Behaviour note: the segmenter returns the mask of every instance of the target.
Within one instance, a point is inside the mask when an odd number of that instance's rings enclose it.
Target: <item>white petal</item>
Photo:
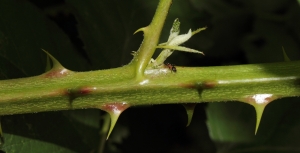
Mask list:
[[[191,28],[187,34],[177,35],[179,36],[177,36],[168,43],[169,46],[177,46],[185,42],[189,39],[191,38],[192,34]]]

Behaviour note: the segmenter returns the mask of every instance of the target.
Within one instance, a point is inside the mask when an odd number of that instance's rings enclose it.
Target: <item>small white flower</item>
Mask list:
[[[180,29],[180,23],[178,19],[175,19],[174,23],[173,21],[173,25],[170,31],[170,34],[167,42],[159,44],[157,47],[158,48],[162,48],[164,49],[155,60],[153,59],[152,58],[148,66],[148,67],[152,68],[156,68],[163,65],[164,61],[172,54],[174,50],[183,51],[187,52],[203,54],[204,56],[203,52],[193,49],[181,46],[179,46],[191,38],[192,36],[193,35],[201,31],[206,29],[206,27],[197,29],[197,30],[192,32],[192,30],[190,29],[187,34],[183,34],[179,35]]]
[[[188,40],[192,37],[192,33],[191,28],[187,34],[185,34],[179,35],[175,37],[171,40],[166,43],[166,45],[172,46],[176,46],[180,45]]]

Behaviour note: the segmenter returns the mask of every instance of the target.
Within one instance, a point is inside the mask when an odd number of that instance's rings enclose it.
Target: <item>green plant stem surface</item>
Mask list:
[[[257,94],[270,94],[275,97],[274,99],[285,97],[300,96],[300,80],[300,61],[293,62],[288,62],[264,64],[256,64],[232,66],[204,67],[177,67],[177,73],[172,72],[167,68],[145,70],[144,80],[135,80],[135,74],[134,67],[129,65],[114,69],[85,72],[74,72],[63,69],[59,71],[53,69],[46,73],[38,76],[0,81],[0,115],[27,113],[49,111],[72,109],[99,108],[107,104],[117,104],[126,103],[131,106],[176,103],[196,103],[205,102],[238,101],[249,102],[247,98]],[[52,75],[54,74],[65,74],[63,75]]]
[[[141,45],[133,59],[130,65],[135,65],[136,69],[136,79],[139,80],[143,78],[143,75],[146,68],[149,62],[153,55],[158,43],[162,29],[170,7],[172,2],[172,0],[160,0],[156,11],[152,20],[152,21],[149,26],[140,29],[135,32],[142,31],[144,32],[144,39]]]

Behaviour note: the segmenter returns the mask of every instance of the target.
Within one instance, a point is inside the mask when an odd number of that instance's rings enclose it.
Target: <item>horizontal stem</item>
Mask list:
[[[83,72],[75,72],[69,71],[68,75],[49,77],[49,73],[54,73],[53,70],[42,75],[26,78],[3,80],[0,81],[0,115],[27,113],[71,109],[98,108],[107,104],[111,104],[126,103],[132,106],[143,105],[179,103],[221,102],[222,101],[245,101],[247,97],[259,94],[271,94],[279,98],[296,96],[300,96],[300,61],[288,62],[264,64],[255,64],[231,66],[205,67],[177,67],[176,74],[167,68],[146,70],[144,80],[137,82],[135,78],[135,66],[126,66],[114,69]]]

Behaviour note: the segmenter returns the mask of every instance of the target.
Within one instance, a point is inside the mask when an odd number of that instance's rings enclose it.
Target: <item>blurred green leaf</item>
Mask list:
[[[71,70],[84,70],[88,69],[87,63],[76,51],[69,39],[59,27],[51,21],[39,10],[27,1],[21,1],[13,0],[11,1],[0,1],[0,56],[1,62],[0,69],[1,79],[8,78],[22,77],[36,75],[43,73],[46,65],[46,56],[44,52],[42,52],[41,48],[46,50],[61,62],[62,65]]]
[[[210,104],[207,111],[208,115],[208,126],[210,130],[210,135],[218,148],[219,152],[242,153],[264,153],[266,152],[283,153],[299,152],[299,140],[300,134],[298,130],[300,124],[299,120],[296,116],[300,116],[298,109],[300,105],[299,102],[299,98],[287,98],[285,99],[277,100],[269,104],[265,109],[259,129],[256,136],[254,135],[255,121],[255,115],[252,106],[240,103],[216,103]]]
[[[74,153],[73,151],[66,148],[63,148],[54,144],[36,140],[37,139],[31,139],[26,137],[16,136],[18,135],[5,134],[6,140],[7,138],[8,143],[12,144],[14,145],[7,146],[3,149],[9,152],[12,152],[25,153],[29,151],[30,151],[33,153],[38,153],[43,152],[46,150],[50,152],[65,153]],[[10,141],[11,140],[13,141]]]
[[[222,50],[224,54],[233,55],[229,52],[233,53],[238,51],[243,53],[249,63],[279,62],[284,60],[282,53],[282,46],[284,47],[288,56],[293,60],[297,60],[300,58],[299,45],[299,34],[298,30],[299,18],[294,18],[300,14],[300,9],[295,9],[295,3],[291,1],[263,1],[222,1],[216,0],[212,1],[192,1],[196,6],[198,10],[204,10],[210,13],[213,17],[213,21],[222,21],[219,26],[215,23],[212,31],[214,42],[213,50],[217,52]],[[209,103],[207,110],[207,115],[208,119],[207,123],[210,133],[211,138],[215,142],[218,152],[242,153],[273,152],[279,153],[294,152],[299,152],[299,132],[295,130],[300,124],[299,120],[294,116],[298,116],[296,102],[300,98],[288,98],[274,101],[266,107],[256,136],[254,135],[255,125],[255,110],[250,105],[239,103]],[[224,40],[224,34],[229,37]],[[244,12],[244,19],[241,13],[236,12]],[[218,40],[222,40],[221,45]],[[268,72],[272,74],[277,72]],[[228,47],[223,50],[224,46]],[[233,18],[240,16],[240,18]],[[230,46],[234,47],[229,49]],[[242,58],[240,54],[239,58]],[[216,30],[221,29],[221,31]]]
[[[21,1],[13,0],[11,1],[0,1],[0,79],[16,78],[29,76],[38,75],[44,72],[46,64],[46,54],[40,49],[42,48],[48,51],[63,64],[66,68],[73,70],[86,70],[90,68],[85,59],[80,56],[67,36],[54,22],[50,20],[37,8],[27,1]],[[7,152],[87,152],[91,150],[92,146],[82,140],[84,140],[74,123],[69,120],[60,112],[45,113],[7,116],[3,117],[2,122],[5,142],[1,149]],[[98,129],[94,127],[87,127],[86,124],[84,130],[91,132],[97,132]]]
[[[62,115],[62,112],[47,112],[49,113],[28,114],[24,115],[20,115],[6,116],[2,117],[2,123],[4,134],[4,143],[1,149],[7,152],[33,152],[31,153],[46,152],[88,152],[92,149],[88,145],[80,135],[76,128],[74,128],[73,123],[74,121],[70,120]]]
[[[207,108],[207,115],[208,119],[207,124],[210,131],[210,135],[212,139],[217,143],[247,143],[252,142],[254,138],[255,120],[255,112],[251,105],[233,102],[227,103],[214,103],[210,104]]]
[[[137,36],[133,36],[134,31],[144,26],[147,26],[151,20],[151,16],[148,16],[148,12],[144,12],[142,4],[137,3],[137,0],[126,1],[106,0],[97,1],[91,0],[82,1],[78,0],[66,0],[67,4],[71,7],[78,21],[78,28],[80,36],[84,43],[86,52],[92,63],[94,69],[99,69],[117,67],[129,63],[130,59],[132,58],[131,51],[138,49],[141,38],[137,39]]]
[[[263,63],[276,62],[280,62],[284,61],[284,57],[282,54],[282,46],[284,47],[287,54],[291,60],[295,60],[300,59],[299,47],[296,39],[287,32],[291,29],[286,29],[282,23],[278,23],[278,24],[268,21],[262,19],[258,19],[254,24],[254,28],[252,33],[244,37],[242,44],[244,50],[248,59],[252,63]]]
[[[152,1],[142,1],[138,0],[122,1],[111,0],[91,1],[67,0],[66,3],[76,18],[78,23],[79,38],[83,41],[86,53],[92,65],[88,65],[84,58],[80,56],[66,34],[40,10],[27,1],[13,0],[9,1],[0,1],[0,79],[16,78],[37,75],[43,73],[46,65],[46,55],[41,51],[41,47],[48,51],[68,69],[80,71],[84,70],[116,67],[128,63],[132,57],[130,52],[138,49],[142,38],[142,34],[131,35],[136,29],[148,25],[155,10],[158,0]],[[299,6],[296,1],[245,1],[233,0],[229,1],[213,0],[192,0],[188,2],[183,0],[173,2],[163,33],[162,42],[167,38],[172,23],[175,18],[179,18],[182,23],[182,33],[186,33],[189,28],[194,29],[208,25],[208,29],[191,40],[192,48],[203,50],[206,55],[203,59],[194,61],[190,58],[184,62],[198,63],[207,60],[215,65],[225,63],[219,62],[225,59],[229,63],[246,57],[249,63],[283,61],[281,46],[285,48],[287,55],[293,60],[299,59],[299,43],[300,37],[299,22]],[[254,135],[255,123],[255,111],[250,105],[238,103],[210,103],[207,111],[208,123],[211,137],[215,142],[219,152],[298,152],[299,139],[298,99],[293,98],[274,101],[266,107],[257,135]],[[3,126],[5,141],[2,149],[8,152],[66,152],[85,152],[96,151],[99,140],[99,110],[79,110],[77,111],[70,111],[7,116],[3,116]],[[168,144],[179,132],[165,134],[178,125],[181,120],[180,132],[185,124],[186,118],[185,113],[180,121],[172,115],[168,119],[162,120],[163,113],[170,115],[170,111],[164,108],[155,119],[161,122],[168,121],[166,125],[156,125],[154,120],[144,119],[137,120],[139,116],[153,116],[149,109],[141,111],[143,115],[132,114],[130,118],[132,122],[132,131],[122,127],[112,133],[112,137],[117,137],[115,142],[123,143],[123,150],[136,150],[147,148],[153,152],[163,148],[168,151],[169,147],[179,152],[188,151],[175,139],[173,143]],[[205,132],[202,121],[201,131],[197,130],[190,131],[189,136],[203,136]],[[195,152],[199,151],[199,143],[204,144],[202,139],[197,139]],[[182,61],[183,57],[174,55],[176,63]],[[129,138],[122,142],[122,139],[130,134]],[[161,133],[157,132],[160,128],[164,129]],[[145,138],[145,131],[150,132]],[[145,124],[141,129],[137,126]],[[183,137],[176,138],[185,141]],[[209,60],[212,56],[215,60]],[[153,127],[148,126],[153,123]],[[188,145],[184,147],[192,148]],[[191,126],[193,129],[193,120]]]

